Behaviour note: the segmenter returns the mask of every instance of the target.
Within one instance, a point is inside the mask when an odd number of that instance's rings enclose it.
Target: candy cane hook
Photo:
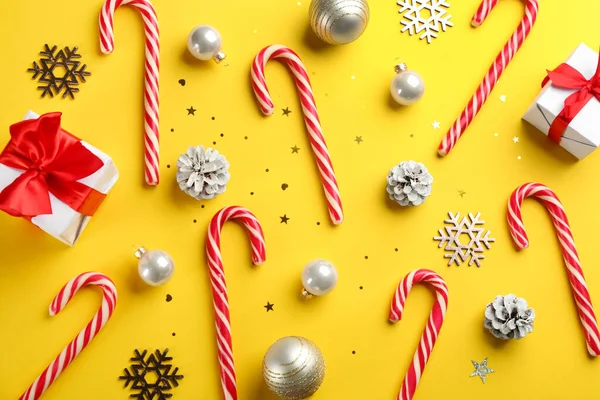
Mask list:
[[[218,355],[222,387],[225,400],[237,400],[236,377],[233,355],[232,339],[228,298],[222,258],[220,249],[221,237],[221,231],[226,221],[237,220],[244,225],[248,233],[252,249],[252,258],[255,265],[261,265],[266,260],[265,243],[262,228],[256,217],[247,209],[236,206],[224,207],[217,213],[210,222],[206,244],[207,259],[210,273],[210,278],[212,287],[217,335]]]
[[[522,201],[529,197],[534,197],[543,202],[551,217],[560,245],[580,320],[585,331],[585,338],[589,354],[595,357],[600,354],[600,334],[597,321],[590,296],[567,217],[563,206],[556,194],[546,186],[536,183],[528,183],[517,188],[510,197],[507,216],[510,232],[517,247],[523,249],[529,247],[529,242],[522,219],[521,210]]]
[[[103,291],[103,297],[101,307],[86,326],[61,352],[50,364],[18,400],[38,400],[48,388],[81,351],[85,348],[104,326],[111,316],[116,305],[117,292],[113,282],[105,275],[95,272],[87,272],[79,275],[71,280],[62,288],[49,307],[50,316],[58,315],[81,288],[92,285],[100,287]]]
[[[293,50],[281,45],[272,45],[265,48],[258,53],[251,68],[252,86],[262,112],[266,115],[272,115],[274,107],[265,79],[265,66],[270,59],[280,59],[288,66],[293,75],[301,103],[305,122],[311,145],[320,173],[323,187],[328,204],[328,208],[331,220],[336,225],[343,222],[343,212],[340,194],[334,170],[321,126],[309,77],[305,67],[299,57]]]
[[[145,114],[144,118],[145,126],[144,142],[145,146],[145,180],[148,185],[157,185],[159,181],[159,33],[158,20],[152,3],[148,0],[107,0],[102,7],[99,19],[101,51],[105,54],[110,54],[114,49],[114,24],[113,19],[115,10],[122,5],[129,5],[137,8],[143,17],[145,36],[145,89],[144,98]]]
[[[538,4],[537,0],[526,0],[525,9],[525,15],[517,29],[498,55],[488,71],[479,87],[464,110],[444,138],[438,149],[438,153],[443,156],[449,153],[477,114],[489,96],[495,85],[505,69],[521,46],[529,34],[537,18],[538,10]],[[495,6],[499,0],[484,0],[472,19],[472,26],[477,27],[482,24]]]
[[[407,296],[414,284],[423,282],[431,285],[435,291],[436,296],[436,300],[431,311],[429,318],[410,366],[406,374],[399,394],[396,400],[409,400],[413,398],[416,389],[435,344],[443,323],[448,304],[448,290],[445,281],[436,273],[430,270],[422,269],[418,269],[408,274],[400,283],[394,295],[391,305],[391,309],[389,315],[390,322],[394,323],[399,321],[402,317]]]

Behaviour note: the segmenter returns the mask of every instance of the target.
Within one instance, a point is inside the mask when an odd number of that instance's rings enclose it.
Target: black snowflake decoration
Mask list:
[[[40,53],[39,63],[33,61],[33,67],[26,71],[33,73],[32,79],[37,79],[41,85],[37,88],[43,91],[41,97],[59,95],[62,91],[62,98],[69,96],[74,100],[74,94],[79,92],[79,87],[80,82],[86,82],[86,77],[92,74],[85,69],[88,67],[77,60],[82,57],[78,52],[78,47],[71,48],[67,47],[59,51],[57,46],[50,47],[47,43]]]
[[[171,398],[174,394],[166,392],[180,385],[177,381],[183,379],[183,375],[177,375],[178,369],[176,366],[172,371],[172,365],[167,363],[173,359],[167,356],[168,348],[163,351],[157,350],[146,357],[148,351],[144,350],[141,354],[139,350],[134,350],[135,356],[130,359],[132,363],[130,369],[124,369],[124,375],[118,378],[125,381],[125,388],[131,384],[130,390],[138,393],[131,394],[129,398],[141,400],[163,400]]]

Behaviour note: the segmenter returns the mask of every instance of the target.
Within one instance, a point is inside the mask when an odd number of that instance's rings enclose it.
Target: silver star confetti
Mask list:
[[[473,366],[474,364],[475,370],[471,373],[470,377],[479,376],[484,384],[485,384],[487,374],[494,373],[495,371],[487,366],[487,357],[480,363],[478,363],[472,360]]]

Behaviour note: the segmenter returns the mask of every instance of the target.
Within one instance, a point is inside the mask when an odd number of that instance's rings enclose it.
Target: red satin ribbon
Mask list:
[[[0,209],[13,216],[29,218],[40,215],[52,214],[50,193],[73,209],[85,215],[92,215],[105,195],[77,181],[90,175],[104,166],[103,161],[81,144],[80,140],[60,128],[61,113],[50,113],[41,116],[37,119],[22,121],[10,127],[11,140],[0,155],[0,164],[26,171],[0,193]]]
[[[576,69],[565,63],[562,64],[552,71],[548,71],[548,75],[543,81],[542,86],[544,86],[550,81],[553,86],[565,89],[579,89],[565,100],[563,109],[550,126],[549,134],[549,138],[559,144],[568,126],[575,117],[591,99],[595,98],[600,101],[600,59],[599,57],[598,67],[593,77],[588,80]]]

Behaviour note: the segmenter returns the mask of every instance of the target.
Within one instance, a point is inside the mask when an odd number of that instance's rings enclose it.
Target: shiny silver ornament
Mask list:
[[[171,257],[166,252],[159,250],[150,250],[150,251],[143,247],[139,247],[135,253],[136,258],[138,258],[138,272],[143,281],[149,285],[154,286],[159,286],[164,284],[170,280],[174,272],[174,263]]]
[[[302,271],[302,281],[303,287],[302,296],[307,299],[308,299],[314,296],[322,296],[327,294],[333,290],[337,284],[338,278],[337,270],[333,264],[326,260],[318,259],[307,264]]]
[[[309,17],[312,29],[319,38],[330,44],[346,44],[352,42],[362,35],[368,24],[370,12],[368,4],[366,0],[312,0],[309,10]]]
[[[221,51],[222,45],[222,39],[220,34],[217,29],[209,25],[199,25],[192,30],[188,37],[187,46],[190,53],[196,58],[200,60],[207,60],[212,59],[218,63],[222,61],[227,56]]]
[[[305,338],[292,336],[283,338],[274,343],[268,350],[263,361],[263,373],[265,381],[270,390],[283,399],[290,400],[298,400],[305,399],[311,396],[320,388],[325,376],[325,362],[322,354],[316,345]]]
[[[417,102],[424,95],[425,89],[425,85],[421,76],[416,72],[408,70],[406,64],[403,63],[395,66],[395,70],[397,74],[392,81],[390,88],[392,96],[396,102],[402,105],[411,105]]]

